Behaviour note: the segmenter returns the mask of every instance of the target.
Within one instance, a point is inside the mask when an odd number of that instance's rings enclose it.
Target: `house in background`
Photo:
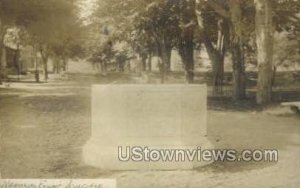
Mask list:
[[[9,77],[13,77],[17,75],[19,76],[22,75],[26,75],[29,73],[33,73],[37,70],[40,72],[44,71],[43,70],[43,66],[41,57],[40,53],[34,51],[33,47],[29,45],[22,45],[19,38],[19,30],[16,28],[12,28],[8,29],[6,34],[4,38],[4,48],[3,48],[1,61],[0,61],[4,77],[8,78]],[[50,58],[48,61],[48,69],[51,70],[53,69],[53,62]]]
[[[2,63],[2,67],[4,68],[6,76],[7,75],[24,75],[30,72],[34,72],[36,69],[35,56],[34,56],[32,47],[28,46],[24,47],[23,46],[19,47],[11,46],[13,45],[8,45],[6,44],[3,50]],[[38,64],[41,64],[41,58],[37,56],[37,60]]]
[[[4,47],[3,60],[3,64],[6,66],[3,66],[5,69],[6,74],[21,74],[22,67],[19,60],[20,52],[20,50],[18,49],[12,48],[8,46],[6,46]]]

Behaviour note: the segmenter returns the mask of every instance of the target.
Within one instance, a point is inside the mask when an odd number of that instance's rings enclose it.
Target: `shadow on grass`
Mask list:
[[[203,167],[199,167],[195,169],[196,171],[201,172],[205,172],[210,171],[214,173],[234,173],[247,172],[251,170],[261,169],[273,166],[277,164],[277,162],[234,162],[227,162],[217,161]]]

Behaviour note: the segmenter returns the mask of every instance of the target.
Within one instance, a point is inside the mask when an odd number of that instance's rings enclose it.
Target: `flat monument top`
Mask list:
[[[107,88],[105,87],[114,88],[129,88],[127,89],[134,88],[140,88],[144,89],[157,88],[200,88],[205,89],[207,88],[206,84],[95,84],[91,86],[96,89],[99,88]]]

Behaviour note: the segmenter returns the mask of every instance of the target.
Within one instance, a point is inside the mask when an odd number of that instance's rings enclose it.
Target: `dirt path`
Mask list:
[[[293,115],[278,117],[263,113],[249,112],[229,112],[209,110],[209,135],[211,140],[217,148],[250,149],[267,149],[274,148],[279,150],[279,163],[215,163],[204,168],[192,171],[177,171],[107,172],[84,165],[81,161],[81,148],[90,137],[90,84],[95,83],[130,82],[130,78],[124,77],[121,81],[115,77],[101,78],[86,76],[76,76],[69,81],[52,82],[45,84],[16,84],[9,89],[0,89],[0,170],[2,178],[96,178],[100,177],[117,178],[119,187],[225,187],[258,187],[263,184],[267,187],[300,187],[300,164],[299,160],[300,154],[300,118]]]

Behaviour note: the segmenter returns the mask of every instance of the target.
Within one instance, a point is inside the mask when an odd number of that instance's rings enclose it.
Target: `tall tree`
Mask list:
[[[231,47],[232,55],[233,77],[233,99],[235,100],[239,100],[245,98],[246,94],[245,92],[246,90],[246,84],[245,65],[244,44],[243,23],[242,2],[242,0],[230,0],[229,3],[230,3],[231,21]]]
[[[199,27],[202,34],[203,41],[207,50],[210,59],[212,63],[212,68],[213,92],[219,94],[217,93],[222,93],[224,74],[224,60],[226,52],[227,52],[230,34],[229,31],[229,22],[228,18],[231,17],[226,9],[226,1],[219,1],[213,0],[209,1],[201,0],[196,0],[196,13]]]
[[[48,77],[48,60],[50,56],[54,55],[55,50],[61,46],[66,50],[66,46],[73,40],[71,34],[77,34],[77,32],[73,32],[80,27],[78,27],[76,11],[76,7],[73,0],[59,1],[61,0],[47,0],[43,1],[33,1],[33,4],[26,10],[37,19],[29,20],[31,21],[25,25],[26,29],[30,36],[31,36],[32,42],[35,48],[40,54],[42,58],[42,62],[44,71],[44,80],[47,81]],[[61,52],[64,57],[66,52]]]
[[[184,66],[186,81],[188,83],[193,83],[194,79],[194,34],[196,26],[196,17],[194,9],[195,9],[195,1],[182,1],[179,5],[179,14],[180,16],[179,21],[180,19],[179,25],[180,23],[179,42],[178,47],[181,58]]]
[[[273,0],[255,0],[256,16],[255,21],[257,50],[258,72],[257,94],[256,99],[257,103],[263,105],[267,104],[271,101],[272,89],[272,78],[273,56],[273,37],[274,33],[273,16]]]
[[[39,51],[42,56],[45,72],[45,80],[47,77],[47,61],[53,46],[59,43],[63,43],[66,41],[64,39],[69,35],[74,28],[72,25],[77,22],[74,18],[76,17],[75,8],[75,0],[67,0],[63,1],[59,0],[45,0],[41,1],[31,0],[22,1],[16,0],[0,0],[0,59],[2,59],[3,51],[3,42],[4,38],[7,28],[12,27],[18,27],[22,29],[22,30],[26,30],[27,34],[31,36],[31,43],[37,51]],[[0,71],[0,80],[3,76],[2,74],[4,68],[1,62]]]
[[[178,16],[175,11],[174,6],[177,4],[173,1],[157,0],[152,1],[144,0],[131,0],[121,1],[114,0],[112,1],[99,1],[100,4],[98,12],[98,17],[103,19],[110,20],[106,23],[114,26],[115,33],[119,33],[119,37],[131,44],[134,50],[141,58],[141,64],[145,65],[145,52],[147,52],[150,58],[154,52],[160,58],[159,67],[161,75],[161,82],[164,82],[167,73],[170,69],[171,50],[175,45],[175,39],[178,35],[177,33],[179,30]]]
[[[245,97],[245,78],[244,44],[245,36],[244,32],[245,9],[248,8],[247,1],[240,0],[236,1],[232,0],[223,1],[213,0],[209,1],[197,0],[198,4],[196,10],[199,25],[202,30],[204,39],[203,39],[213,66],[213,89],[215,93],[222,93],[222,89],[224,76],[224,59],[227,51],[230,49],[232,54],[233,74],[233,99],[238,100]],[[214,35],[218,37],[214,39],[211,36],[214,31],[218,31]],[[212,27],[212,21],[216,19],[217,24]],[[242,9],[244,5],[246,8]]]
[[[175,7],[177,4],[172,1],[165,1],[159,0],[151,3],[146,7],[145,11],[138,14],[139,16],[137,20],[135,20],[137,26],[133,29],[138,30],[140,34],[149,36],[150,40],[155,47],[158,57],[160,57],[161,61],[159,61],[159,67],[161,75],[161,82],[164,83],[166,76],[168,71],[170,71],[170,66],[171,52],[176,43],[175,39],[178,35],[179,29],[179,22]]]
[[[4,55],[5,57],[4,39],[7,31],[9,27],[15,26],[16,24],[25,23],[27,22],[28,17],[24,16],[23,16],[25,12],[24,7],[26,7],[25,5],[31,4],[30,0],[28,2],[24,1],[12,0],[1,0],[0,3],[0,84],[2,83],[2,79],[4,75],[5,69],[5,60]]]

